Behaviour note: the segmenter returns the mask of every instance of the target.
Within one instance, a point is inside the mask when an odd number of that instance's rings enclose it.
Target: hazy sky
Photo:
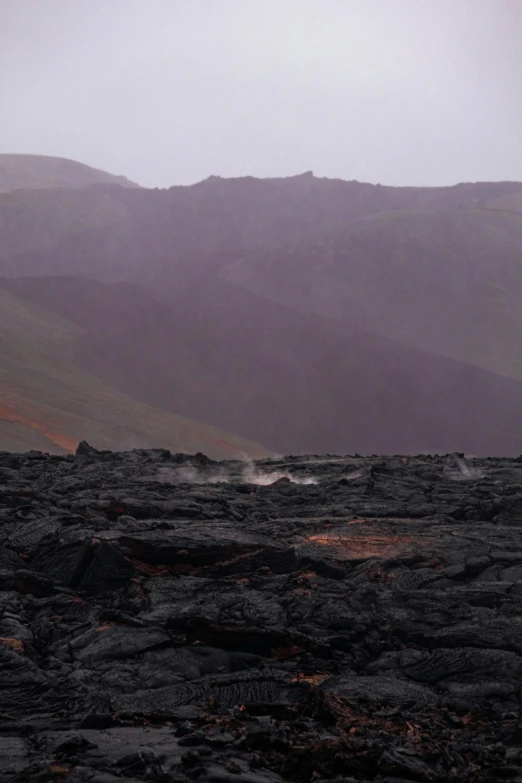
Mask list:
[[[126,176],[144,185],[161,187],[193,182],[212,175],[285,176],[312,169],[316,175],[400,185],[451,184],[462,181],[522,179],[522,0],[0,0],[0,152],[25,152],[69,157]]]

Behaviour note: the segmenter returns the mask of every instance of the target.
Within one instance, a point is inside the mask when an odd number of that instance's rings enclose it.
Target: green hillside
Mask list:
[[[72,361],[75,343],[82,331],[66,320],[35,307],[0,289],[0,450],[25,451],[31,449],[42,449],[57,453],[73,451],[81,440],[86,440],[98,448],[121,449],[163,447],[178,452],[203,452],[214,458],[256,458],[270,453],[262,446],[206,425],[141,404],[74,366]]]

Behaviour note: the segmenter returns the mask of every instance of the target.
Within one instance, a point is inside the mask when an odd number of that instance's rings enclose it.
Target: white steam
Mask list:
[[[484,471],[478,468],[468,465],[466,461],[459,457],[455,457],[455,466],[446,465],[444,469],[444,475],[446,479],[457,481],[471,481],[483,478],[485,474]]]
[[[242,480],[246,483],[250,483],[265,486],[269,485],[279,480],[284,479],[296,484],[307,485],[318,484],[317,479],[309,476],[304,477],[296,476],[289,472],[280,472],[282,471],[268,472],[260,471],[255,465],[251,464],[245,468],[242,475]]]
[[[295,484],[307,485],[318,484],[317,479],[309,476],[303,477],[295,475],[287,471],[261,471],[253,462],[248,462],[239,468],[229,467],[225,468],[205,469],[187,465],[178,467],[161,467],[147,479],[165,483],[213,484],[222,483],[244,483],[264,486],[268,486],[280,480],[286,480]]]

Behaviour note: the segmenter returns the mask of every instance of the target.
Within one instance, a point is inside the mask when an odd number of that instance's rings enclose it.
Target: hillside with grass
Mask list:
[[[164,447],[176,452],[203,452],[216,458],[254,458],[270,453],[261,446],[225,432],[138,402],[76,366],[74,357],[82,332],[81,328],[33,303],[29,303],[4,290],[0,290],[0,450],[21,451],[40,449],[54,453],[72,452],[81,440],[86,440],[97,448],[122,449]]]
[[[0,154],[0,193],[16,190],[60,188],[81,188],[96,184],[114,184],[129,188],[134,188],[139,186],[122,176],[114,175],[109,173],[69,159],[40,155],[16,154]]]

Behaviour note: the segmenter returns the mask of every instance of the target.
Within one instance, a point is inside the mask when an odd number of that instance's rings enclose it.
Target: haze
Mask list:
[[[0,151],[66,156],[125,176],[146,186],[159,187],[195,182],[212,174],[227,176],[285,176],[312,169],[316,175],[398,185],[437,185],[466,181],[522,179],[520,141],[522,130],[522,2],[513,0],[194,0],[0,0]]]

